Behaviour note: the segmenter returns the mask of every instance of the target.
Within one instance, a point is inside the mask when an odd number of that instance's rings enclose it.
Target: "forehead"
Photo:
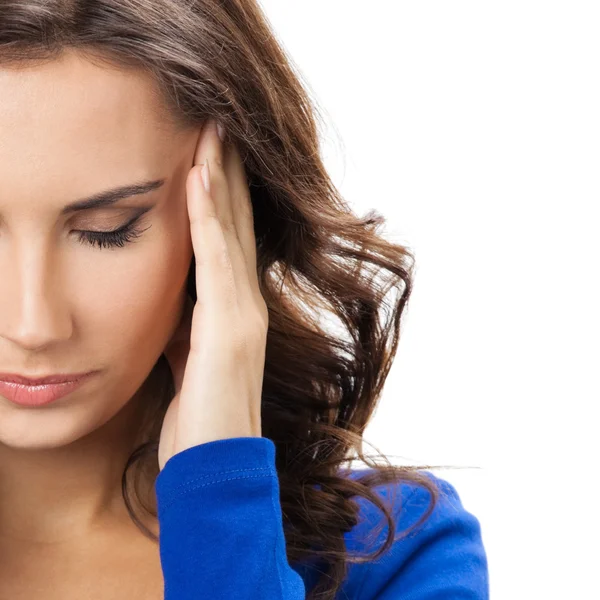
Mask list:
[[[159,167],[171,153],[176,140],[175,130],[170,123],[155,82],[145,71],[98,65],[74,53],[66,53],[59,59],[41,65],[5,68],[0,65],[0,180],[5,188],[17,192],[18,185],[26,185],[23,191],[31,190],[37,184],[53,186],[52,177],[57,177],[56,185],[64,188],[66,175],[70,182],[89,182],[96,172],[99,177],[96,186],[105,187],[107,172],[117,180],[129,181],[133,175],[142,179],[151,171]]]

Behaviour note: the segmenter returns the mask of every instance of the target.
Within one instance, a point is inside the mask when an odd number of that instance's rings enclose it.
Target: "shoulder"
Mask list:
[[[392,510],[395,521],[395,537],[399,538],[379,558],[363,564],[349,564],[348,576],[338,598],[390,600],[402,597],[412,600],[427,600],[444,597],[465,600],[488,600],[489,592],[487,559],[482,540],[480,523],[476,516],[466,510],[455,487],[449,482],[426,471],[419,471],[429,478],[438,490],[438,498],[434,509],[424,522],[405,536],[399,537],[424,516],[432,501],[432,496],[426,488],[411,482],[378,485],[373,489]],[[362,556],[371,555],[384,544],[389,529],[381,511],[371,501],[357,496],[356,501],[359,506],[359,522],[345,537],[348,552]],[[354,470],[347,476],[354,479],[370,470]]]

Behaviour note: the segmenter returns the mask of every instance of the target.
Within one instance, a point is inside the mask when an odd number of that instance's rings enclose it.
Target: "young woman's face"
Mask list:
[[[144,382],[177,326],[186,296],[185,285],[192,256],[185,192],[186,177],[191,166],[198,132],[178,133],[168,123],[151,79],[143,74],[98,67],[73,53],[40,67],[0,68],[0,371],[29,376],[100,371],[79,390],[46,406],[31,409],[15,405],[0,394],[0,444],[24,448],[58,447],[69,443],[97,429],[123,408]],[[66,206],[110,189],[156,181],[153,190],[93,209],[65,211]],[[102,233],[121,229],[129,223],[132,229],[128,234],[102,237]]]

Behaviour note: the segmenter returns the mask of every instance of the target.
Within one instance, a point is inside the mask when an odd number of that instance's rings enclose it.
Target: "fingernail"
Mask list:
[[[221,141],[224,142],[225,140],[225,131],[223,125],[219,122],[217,122],[217,129],[218,135]]]
[[[201,170],[201,174],[204,188],[206,192],[210,192],[210,175],[208,163],[208,157],[205,161],[204,165]]]

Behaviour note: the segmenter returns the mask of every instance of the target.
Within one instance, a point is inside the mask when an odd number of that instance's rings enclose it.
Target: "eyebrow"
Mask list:
[[[123,186],[97,193],[87,198],[79,200],[64,207],[61,212],[62,215],[78,211],[92,209],[109,206],[123,199],[138,195],[146,194],[159,188],[165,184],[166,178],[161,179],[141,182]]]

